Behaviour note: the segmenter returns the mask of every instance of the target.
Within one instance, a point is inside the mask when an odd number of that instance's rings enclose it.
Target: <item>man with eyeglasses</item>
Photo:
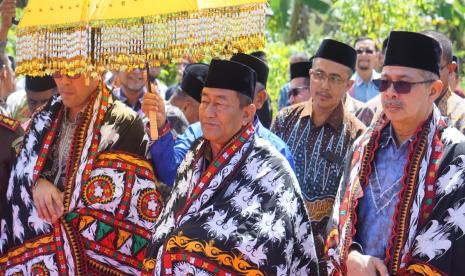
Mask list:
[[[352,85],[351,77],[355,68],[356,53],[354,49],[348,45],[331,39],[326,39],[321,44],[315,56],[310,74],[310,91],[311,97],[308,101],[283,109],[278,115],[273,126],[272,130],[287,143],[295,159],[297,176],[312,224],[317,252],[320,262],[324,263],[323,245],[325,236],[325,227],[330,215],[344,165],[345,156],[352,143],[361,133],[365,127],[355,116],[346,112],[343,102],[346,92]]]
[[[393,31],[390,35],[379,85],[383,112],[376,122],[354,144],[337,196],[332,217],[328,225],[330,232],[327,242],[328,254],[330,258],[329,269],[337,275],[462,275],[465,268],[465,143],[465,138],[456,128],[448,128],[445,120],[434,103],[443,91],[440,76],[440,65],[441,47],[435,39],[420,33]]]
[[[12,169],[6,193],[6,207],[0,211],[0,275],[19,273],[26,275],[44,274],[77,275],[137,275],[141,273],[142,265],[150,238],[150,231],[162,208],[163,204],[157,188],[151,164],[146,158],[149,142],[142,120],[133,110],[114,98],[106,86],[89,72],[78,74],[65,71],[52,74],[59,94],[52,97],[45,106],[34,114]]]
[[[289,105],[292,105],[307,101],[310,97],[310,80],[309,71],[312,67],[312,58],[308,61],[298,62],[290,65],[290,88],[288,92],[288,101]]]
[[[422,32],[422,33],[431,37],[438,41],[442,49],[442,53],[440,63],[440,79],[443,83],[443,88],[441,94],[435,102],[442,115],[446,116],[450,125],[455,127],[463,133],[465,133],[465,100],[455,93],[454,92],[453,81],[455,72],[458,64],[453,59],[452,44],[449,38],[448,38],[443,34],[439,32],[431,30],[427,30]],[[374,122],[381,112],[381,98],[378,96],[367,102],[365,111],[371,111],[374,116],[369,122]]]
[[[288,82],[282,86],[279,93],[278,104],[278,110],[280,110],[289,105],[288,98],[288,92],[290,88],[290,82]],[[307,53],[303,52],[297,52],[299,53],[294,53],[289,59],[289,66],[290,66],[295,63],[308,61],[309,57]]]
[[[355,82],[349,91],[349,95],[358,100],[365,103],[379,94],[379,90],[372,81],[379,78],[379,74],[375,70],[378,64],[378,48],[374,40],[368,37],[361,37],[356,40],[354,46],[357,53],[356,72],[351,79]]]
[[[442,49],[442,53],[440,63],[440,79],[443,83],[443,88],[441,94],[435,102],[442,114],[448,118],[450,125],[455,127],[464,134],[465,132],[465,101],[452,90],[456,87],[451,87],[450,79],[453,75],[457,64],[453,62],[452,44],[449,38],[448,38],[443,34],[439,32],[431,30],[427,30],[422,32],[422,33],[431,37],[438,41]]]
[[[144,75],[144,71],[140,69],[135,69],[131,71],[118,72],[118,76],[120,81],[120,87],[113,88],[113,95],[119,100],[135,111],[142,118],[144,122],[148,121],[147,115],[142,110],[143,97],[147,92],[147,87]],[[167,115],[167,119],[170,123],[172,128],[172,132],[175,137],[178,135],[183,133],[189,124],[187,119],[182,110],[168,102],[164,102]],[[160,87],[153,85],[151,89],[155,89],[159,92]]]

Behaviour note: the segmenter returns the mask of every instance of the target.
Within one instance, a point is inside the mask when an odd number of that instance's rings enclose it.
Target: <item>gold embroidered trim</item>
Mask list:
[[[264,275],[264,273],[260,271],[252,265],[243,259],[243,254],[236,255],[233,253],[226,252],[219,249],[213,246],[213,241],[207,242],[207,243],[194,240],[189,238],[185,236],[172,236],[168,241],[166,247],[166,251],[170,251],[174,249],[181,249],[185,250],[189,252],[202,253],[209,258],[214,261],[215,261],[221,265],[228,266],[232,268],[236,271],[244,274],[245,275]]]

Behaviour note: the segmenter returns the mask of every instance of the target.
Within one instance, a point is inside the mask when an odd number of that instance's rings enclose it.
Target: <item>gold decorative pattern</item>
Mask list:
[[[413,273],[416,275],[435,276],[441,276],[441,273],[436,272],[435,270],[428,266],[424,264],[413,264],[415,265],[410,265],[407,269],[408,272]]]
[[[144,160],[139,157],[131,155],[126,153],[110,152],[104,152],[98,155],[97,162],[106,159],[111,160],[115,162],[120,161],[122,162],[134,164],[138,166],[148,170],[151,171],[153,170],[151,165],[148,161]]]
[[[213,241],[207,242],[196,241],[185,236],[172,236],[167,242],[166,251],[170,251],[174,249],[181,249],[185,250],[189,252],[202,253],[207,257],[221,265],[230,267],[236,271],[244,274],[245,275],[264,275],[264,273],[260,271],[254,266],[244,260],[242,254],[236,255],[233,253],[225,252],[220,249],[213,246]]]
[[[239,51],[244,52],[263,48],[265,41],[265,29],[266,1],[236,1],[238,5],[222,6],[211,5],[204,9],[200,7],[189,11],[172,12],[141,17],[106,19],[99,20],[89,16],[80,21],[70,19],[69,24],[65,19],[55,22],[49,22],[44,19],[33,26],[35,14],[40,14],[39,10],[30,8],[25,10],[24,23],[19,26],[17,32],[17,66],[16,70],[17,74],[38,75],[48,74],[58,71],[69,74],[88,73],[96,77],[105,70],[128,70],[144,67],[147,62],[151,67],[173,62],[187,56],[194,61],[199,61],[209,56],[228,56]],[[54,10],[48,12],[53,14]]]
[[[3,126],[8,129],[12,131],[16,131],[20,124],[18,121],[4,115],[0,114],[0,125]]]
[[[23,254],[27,251],[32,251],[32,250],[44,245],[52,243],[54,238],[52,234],[50,234],[32,242],[28,242],[19,247],[15,250],[9,252],[8,255],[4,256],[5,257],[0,258],[0,263],[4,263],[9,259],[19,256]]]

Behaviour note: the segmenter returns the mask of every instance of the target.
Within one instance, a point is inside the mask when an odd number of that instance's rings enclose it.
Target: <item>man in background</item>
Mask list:
[[[379,91],[373,80],[379,79],[380,75],[374,70],[378,65],[378,47],[373,39],[366,37],[360,37],[355,42],[355,49],[357,53],[356,71],[352,78],[354,80],[354,84],[349,91],[349,95],[358,100],[365,103],[379,94]]]

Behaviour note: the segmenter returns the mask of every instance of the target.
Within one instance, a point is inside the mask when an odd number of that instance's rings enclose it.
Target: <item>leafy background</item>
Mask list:
[[[454,47],[454,52],[464,64],[465,58],[465,0],[337,0],[269,0],[269,15],[267,19],[266,48],[270,70],[268,89],[273,105],[273,109],[277,111],[277,100],[280,89],[289,79],[288,60],[293,53],[304,51],[311,55],[315,52],[322,39],[330,37],[351,44],[358,36],[369,36],[376,40],[381,48],[381,43],[391,30],[402,30],[419,31],[427,29],[433,29],[443,32],[452,40]],[[177,81],[175,64],[164,67],[160,77],[166,84],[171,84]],[[9,34],[8,54],[14,55],[15,43],[14,33],[16,29],[12,28]],[[21,18],[23,8],[27,4],[27,0],[17,0],[17,18]],[[462,88],[465,84],[465,78],[462,78]],[[465,71],[462,65],[462,76]]]
[[[391,30],[400,30],[419,31],[429,29],[437,30],[444,33],[452,40],[454,48],[454,54],[458,56],[463,63],[465,59],[465,2],[461,0],[343,0],[336,1],[324,0],[270,0],[269,2],[272,13],[267,20],[267,45],[265,50],[270,58],[268,59],[271,67],[268,89],[275,111],[280,87],[288,81],[288,58],[295,51],[305,51],[311,55],[315,52],[321,40],[325,38],[334,38],[352,45],[356,38],[362,36],[368,36],[376,40],[380,49],[382,40],[387,37]],[[462,77],[462,87],[465,85],[465,81]],[[462,67],[462,76],[464,72]]]

